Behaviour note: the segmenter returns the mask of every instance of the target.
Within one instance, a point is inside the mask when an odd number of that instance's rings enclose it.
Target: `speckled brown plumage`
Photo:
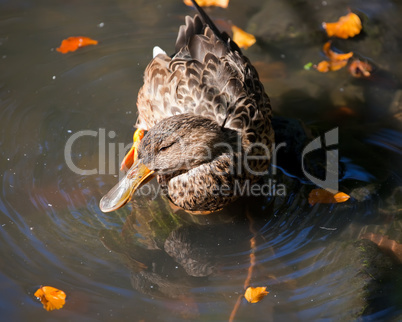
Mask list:
[[[176,45],[177,53],[170,57],[163,53],[156,56],[146,68],[143,87],[139,91],[137,105],[139,114],[137,124],[139,128],[149,131],[141,142],[138,151],[138,157],[150,169],[158,172],[158,181],[173,203],[187,210],[194,211],[215,211],[237,198],[233,191],[236,180],[241,184],[246,180],[257,181],[256,177],[245,170],[241,160],[245,152],[254,143],[250,155],[265,155],[267,151],[254,144],[259,143],[271,149],[274,135],[271,125],[271,109],[269,100],[260,81],[256,70],[226,34],[219,33],[206,15],[202,12],[193,18],[187,16],[185,25],[180,27]],[[251,169],[265,171],[269,165],[269,160],[252,160]],[[213,147],[220,142],[225,142],[233,148],[234,153],[227,149]],[[228,189],[225,196],[214,193],[221,185],[227,185]],[[213,151],[207,156],[201,151],[206,145]],[[185,165],[178,165],[177,160],[186,160]]]

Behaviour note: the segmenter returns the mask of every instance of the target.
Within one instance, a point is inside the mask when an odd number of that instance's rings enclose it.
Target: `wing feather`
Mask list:
[[[186,16],[186,24],[180,27],[176,43],[176,54],[170,57],[163,53],[156,56],[147,67],[144,78],[144,84],[139,93],[137,103],[139,115],[137,125],[145,129],[149,129],[164,118],[180,113],[192,113],[202,115],[213,119],[226,127],[242,132],[244,140],[257,140],[268,142],[273,141],[273,132],[271,128],[271,108],[269,100],[260,81],[256,70],[227,35],[219,32],[215,25],[211,26],[204,16],[195,15],[194,19]]]

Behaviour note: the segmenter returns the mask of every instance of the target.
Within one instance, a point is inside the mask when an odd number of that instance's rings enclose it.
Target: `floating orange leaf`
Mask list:
[[[90,45],[97,45],[98,41],[87,37],[83,37],[79,36],[80,37],[70,37],[66,39],[63,40],[60,46],[56,50],[64,54],[69,52],[72,51],[76,51],[78,48]]]
[[[122,161],[120,170],[122,171],[130,169],[132,165],[137,158],[137,153],[138,147],[140,142],[144,136],[145,131],[142,129],[138,128],[134,133],[133,138],[133,144],[131,148]]]
[[[343,61],[321,61],[318,65],[314,66],[319,72],[323,72],[324,73],[330,71],[334,71],[338,70],[342,68],[347,64],[347,60]]]
[[[334,36],[339,38],[346,39],[350,37],[354,37],[355,35],[359,34],[362,28],[361,19],[355,14],[351,12],[345,16],[340,17],[338,21],[333,23],[327,23],[323,22],[322,25],[326,31],[328,36],[330,37]]]
[[[359,59],[355,59],[357,60],[353,60],[348,69],[350,74],[354,77],[359,78],[366,78],[371,76],[372,67],[369,63],[360,61]]]
[[[53,287],[47,286],[41,286],[34,294],[41,302],[46,310],[49,311],[56,309],[59,309],[63,307],[65,303],[66,294],[62,291]]]
[[[314,66],[318,71],[322,72],[335,71],[340,69],[346,65],[349,59],[353,56],[353,52],[346,53],[342,53],[342,54],[334,52],[331,48],[331,41],[329,41],[324,44],[323,49],[324,54],[329,58],[329,61],[323,61],[318,64],[319,65]]]
[[[256,39],[253,35],[248,33],[241,29],[233,25],[232,27],[233,37],[233,41],[241,48],[247,49],[248,48],[253,45],[256,41]]]
[[[248,287],[245,292],[244,296],[248,302],[252,303],[256,303],[262,300],[262,299],[270,292],[266,291],[266,287]]]
[[[197,0],[198,5],[201,7],[215,6],[225,8],[227,8],[229,3],[229,0]],[[193,6],[191,0],[184,0],[184,3],[188,6]]]
[[[332,61],[342,61],[350,59],[353,55],[353,52],[346,53],[342,54],[337,53],[331,50],[331,41],[329,41],[324,44],[323,49],[324,54]]]
[[[310,205],[313,205],[317,203],[341,203],[347,201],[350,197],[350,196],[342,192],[337,192],[339,193],[334,194],[324,189],[313,189],[310,193],[308,198]]]

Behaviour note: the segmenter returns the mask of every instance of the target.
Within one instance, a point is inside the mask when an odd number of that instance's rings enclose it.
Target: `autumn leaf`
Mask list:
[[[338,70],[342,68],[347,65],[347,60],[343,61],[322,61],[317,65],[313,67],[315,67],[317,71],[324,73],[330,71],[334,71]]]
[[[90,45],[97,45],[98,41],[87,37],[83,37],[79,36],[80,37],[70,37],[66,39],[63,40],[60,46],[56,50],[64,54],[70,52],[76,51],[78,48]]]
[[[229,0],[197,0],[198,5],[201,7],[215,6],[225,8],[227,8],[229,3]],[[184,3],[188,6],[193,6],[193,4],[191,0],[184,0]]]
[[[314,205],[317,203],[341,203],[347,201],[350,197],[350,196],[342,192],[337,192],[339,193],[334,194],[324,189],[313,189],[310,193],[308,198],[310,205]]]
[[[142,129],[138,128],[134,133],[133,138],[133,144],[131,148],[122,161],[120,170],[122,171],[130,169],[132,165],[137,158],[137,152],[140,141],[143,139],[145,131]]]
[[[253,45],[256,41],[256,39],[253,35],[248,33],[241,29],[236,26],[232,26],[233,37],[233,41],[241,48],[242,48],[246,49]]]
[[[322,61],[318,65],[314,66],[319,72],[323,72],[324,73],[330,71],[335,71],[340,69],[347,65],[348,60],[353,56],[353,52],[345,53],[337,53],[332,50],[331,49],[331,41],[329,41],[324,44],[323,49],[324,54],[328,57],[329,60]]]
[[[329,41],[324,44],[323,49],[324,54],[332,61],[342,61],[350,59],[353,55],[353,52],[345,53],[343,54],[337,53],[331,50],[331,41]]]
[[[351,62],[351,63],[348,68],[349,73],[354,77],[359,78],[367,78],[371,76],[372,67],[369,63],[358,60],[360,59],[356,59]]]
[[[266,291],[266,287],[248,287],[245,292],[244,296],[248,302],[252,303],[256,303],[262,300],[262,299],[270,292]]]
[[[322,25],[326,31],[328,36],[330,37],[334,36],[339,38],[346,39],[350,37],[354,37],[354,36],[359,34],[362,28],[361,19],[355,14],[351,12],[345,16],[340,17],[338,21],[331,23],[327,23],[323,22]]]
[[[53,287],[47,286],[42,286],[33,294],[42,302],[43,306],[47,311],[51,311],[55,309],[59,309],[63,307],[65,303],[66,294],[62,291]]]

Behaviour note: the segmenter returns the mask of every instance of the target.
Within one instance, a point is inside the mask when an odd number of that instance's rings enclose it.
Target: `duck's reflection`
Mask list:
[[[208,287],[208,278],[225,274],[225,270],[235,265],[247,269],[247,258],[250,251],[250,238],[255,238],[255,234],[269,219],[271,212],[271,200],[265,198],[253,198],[252,202],[244,198],[219,212],[208,215],[191,215],[181,210],[174,212],[165,198],[161,197],[152,200],[138,197],[132,204],[133,208],[124,225],[121,233],[110,230],[101,231],[101,240],[108,249],[123,255],[131,272],[131,281],[134,288],[142,293],[155,297],[180,298],[184,296],[189,296],[191,289],[199,286]]]

